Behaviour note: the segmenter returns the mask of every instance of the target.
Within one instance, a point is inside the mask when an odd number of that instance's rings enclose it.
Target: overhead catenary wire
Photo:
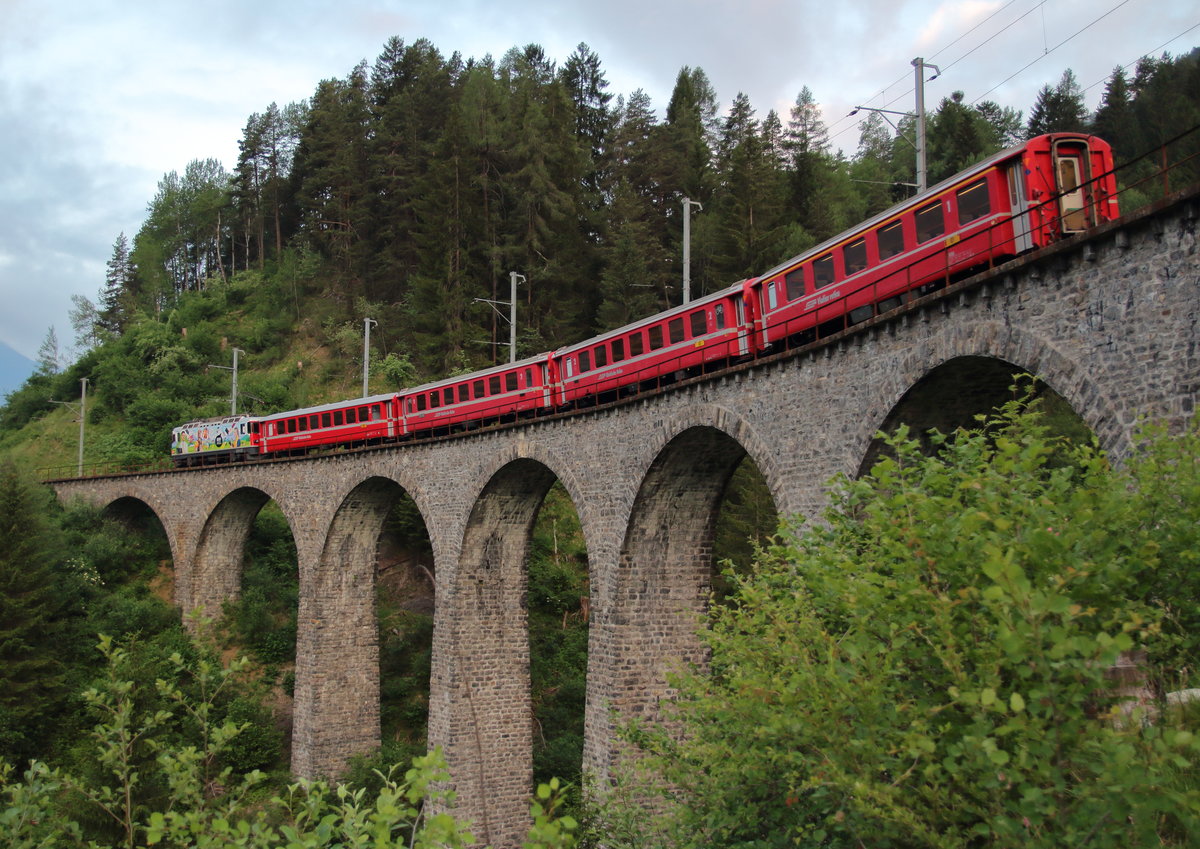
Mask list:
[[[994,92],[1041,60],[1063,47],[1130,2],[1130,0],[1121,0],[1114,5],[1071,34],[1052,46],[1046,45],[1041,53],[970,102],[972,106],[978,105]],[[942,74],[979,50],[1037,10],[1045,6],[1045,0],[1041,0],[989,35],[982,41],[942,67]],[[1014,4],[1016,0],[1011,0],[982,21],[929,56],[934,58],[943,54],[954,45],[978,30]],[[859,122],[845,116],[834,121],[829,128],[827,138],[831,142],[853,130]],[[1154,54],[1168,45],[1200,27],[1199,22],[1174,35],[1153,49],[1143,53],[1136,59],[1120,67],[1124,69],[1132,66],[1142,59]],[[911,79],[911,75],[905,74],[879,91],[863,104],[869,106],[877,102],[882,95],[903,79]],[[914,93],[912,85],[884,103],[882,108],[888,108]],[[1106,77],[1087,86],[1083,91],[1089,91],[1105,81]]]
[[[988,90],[971,102],[972,105],[976,105],[990,94],[1020,74],[1077,37],[1131,1],[1129,0],[1123,0],[1054,46],[1046,51]]]

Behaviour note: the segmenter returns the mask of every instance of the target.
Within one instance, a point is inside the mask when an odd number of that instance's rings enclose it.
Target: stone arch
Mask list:
[[[227,493],[209,512],[199,533],[194,557],[191,563],[190,593],[180,601],[184,603],[185,612],[198,609],[207,617],[217,617],[223,602],[237,597],[240,590],[246,541],[259,511],[272,497],[256,487],[244,486]]]
[[[174,572],[175,564],[180,562],[176,547],[176,539],[163,521],[159,512],[147,501],[136,495],[122,495],[111,501],[102,508],[102,514],[121,523],[132,530],[137,531],[137,526],[148,514],[156,522],[167,542],[172,560],[172,568],[168,573],[159,575],[163,589],[170,589],[170,598],[177,607],[181,607]]]
[[[933,372],[953,361],[972,359],[1003,364],[1011,373],[1025,372],[1036,376],[1066,401],[1097,436],[1102,447],[1120,457],[1129,452],[1129,434],[1117,411],[1102,388],[1097,377],[1080,362],[1070,357],[1041,335],[999,322],[977,322],[966,327],[964,332],[931,337],[914,346],[898,359],[861,418],[858,430],[848,442],[846,473],[864,469],[876,433],[887,426],[889,420],[910,394]]]
[[[647,449],[643,468],[648,469],[660,458],[667,446],[685,432],[695,428],[710,428],[724,434],[741,448],[744,454],[756,464],[765,479],[772,498],[782,514],[797,510],[791,503],[789,488],[777,457],[777,449],[771,448],[759,431],[747,419],[725,406],[704,403],[690,405],[664,420],[652,435],[657,438],[647,440]]]
[[[486,482],[470,510],[464,530],[458,565],[445,607],[439,605],[435,635],[435,667],[443,671],[433,697],[440,711],[438,740],[433,740],[433,715],[431,719],[431,742],[443,744],[460,797],[459,814],[473,821],[477,838],[492,845],[518,845],[528,826],[527,804],[532,788],[532,710],[530,688],[526,565],[533,526],[545,496],[558,476],[540,460],[512,455]]]
[[[292,771],[303,776],[336,775],[345,769],[352,757],[378,748],[380,740],[380,696],[378,626],[376,619],[376,574],[378,542],[391,507],[409,491],[388,477],[372,476],[355,484],[336,506],[316,563],[302,561],[297,634],[297,656]]]
[[[665,424],[671,428],[683,425],[659,450],[644,473],[631,507],[618,565],[603,607],[595,612],[587,720],[589,738],[585,745],[586,766],[604,783],[619,755],[613,733],[616,721],[655,716],[659,703],[673,696],[666,677],[672,667],[706,660],[697,635],[707,604],[710,587],[713,537],[722,497],[736,467],[747,454],[746,446],[729,431],[745,436],[753,432],[732,415],[708,416],[705,423],[696,422],[697,410],[691,410]],[[777,489],[779,480],[767,453],[762,451],[764,477]]]

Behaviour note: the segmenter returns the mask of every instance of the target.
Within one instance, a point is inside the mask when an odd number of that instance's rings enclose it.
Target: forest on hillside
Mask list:
[[[914,178],[911,119],[902,119],[897,135],[877,112],[862,120],[857,150],[849,157],[831,148],[818,93],[802,87],[789,115],[760,114],[742,93],[720,114],[716,87],[701,68],[682,68],[665,109],[640,91],[614,98],[599,56],[583,44],[560,63],[535,44],[510,50],[499,61],[446,56],[431,42],[392,37],[374,62],[320,83],[308,100],[250,115],[232,172],[210,158],[163,176],[139,233],[118,236],[97,304],[78,303],[77,329],[93,343],[145,317],[164,320],[185,293],[221,285],[244,273],[294,288],[287,318],[302,324],[312,295],[332,297],[354,319],[365,305],[377,321],[380,347],[407,356],[422,378],[492,363],[508,330],[481,298],[504,300],[510,270],[527,277],[519,297],[521,354],[541,352],[663,309],[679,300],[682,198],[702,203],[693,228],[693,290],[703,293],[753,275],[905,197]],[[1132,74],[1116,68],[1094,115],[1086,109],[1083,90],[1070,70],[1043,88],[1027,114],[987,101],[971,105],[960,91],[941,101],[928,115],[928,159],[931,184],[1026,136],[1057,130],[1088,130],[1108,139],[1125,162],[1200,124],[1200,52],[1142,59]],[[1158,159],[1121,174],[1126,187],[1155,171]],[[1126,199],[1134,206],[1163,187],[1147,183]],[[1177,161],[1200,146],[1194,135],[1172,155]],[[255,354],[256,338],[230,340]],[[1194,162],[1177,186],[1199,173]]]
[[[245,373],[238,409],[267,413],[356,395],[364,317],[378,322],[371,335],[373,387],[380,392],[482,367],[505,358],[509,329],[493,303],[508,298],[510,271],[525,276],[518,294],[519,355],[535,354],[627,323],[679,302],[683,198],[702,203],[692,222],[692,292],[699,295],[754,275],[906,197],[915,175],[912,118],[902,118],[895,133],[878,112],[864,118],[854,155],[833,149],[815,91],[802,87],[788,116],[760,114],[742,93],[721,114],[715,85],[700,68],[681,68],[665,109],[641,91],[614,97],[599,56],[584,44],[559,63],[537,45],[511,49],[499,61],[446,56],[428,41],[392,37],[374,62],[322,82],[304,102],[269,106],[247,119],[232,172],[214,159],[196,160],[164,176],[136,235],[118,234],[95,300],[75,296],[73,364],[51,328],[42,349],[39,372],[0,410],[0,439],[53,408],[48,399],[77,397],[84,377],[96,395],[88,420],[102,426],[89,458],[127,462],[163,456],[171,426],[228,410],[228,348],[239,348]],[[1126,211],[1161,195],[1171,184],[1157,176],[1164,144],[1175,188],[1197,179],[1200,117],[1200,49],[1183,56],[1144,57],[1131,72],[1115,68],[1095,114],[1085,107],[1084,91],[1070,70],[1042,88],[1028,115],[986,100],[972,105],[960,91],[936,104],[926,120],[930,185],[1027,136],[1058,130],[1089,130],[1111,141],[1117,153]],[[105,437],[103,422],[125,424]]]

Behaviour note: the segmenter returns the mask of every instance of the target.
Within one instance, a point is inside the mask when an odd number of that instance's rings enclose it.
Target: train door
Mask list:
[[[1087,152],[1086,147],[1074,143],[1069,147],[1055,145],[1053,157],[1062,233],[1072,233],[1084,231],[1093,223],[1089,219],[1085,190],[1087,179],[1084,172],[1083,158]]]
[[[733,295],[734,319],[738,330],[736,340],[738,357],[750,354],[750,338],[751,330],[747,328],[745,312],[746,308],[744,299],[742,294]]]
[[[1022,253],[1034,248],[1032,233],[1031,216],[1029,210],[1028,192],[1024,164],[1018,158],[1008,169],[1007,179],[1010,201],[1016,253]]]

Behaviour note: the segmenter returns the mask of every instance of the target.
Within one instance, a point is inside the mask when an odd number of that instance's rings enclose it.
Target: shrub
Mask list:
[[[1194,644],[1169,624],[1168,602],[1195,599],[1197,574],[1185,552],[1200,518],[1195,436],[1157,445],[1120,474],[1094,448],[1065,449],[1033,415],[1011,405],[983,430],[932,437],[938,454],[928,458],[904,432],[890,440],[891,454],[860,481],[842,481],[825,523],[768,550],[751,576],[729,575],[735,589],[730,606],[714,607],[709,668],[679,677],[680,696],[663,725],[629,731],[650,755],[645,762],[672,800],[659,837],[679,845],[886,847],[1196,845],[1200,829],[1196,766],[1200,748],[1185,721],[1127,721],[1106,672],[1124,651],[1147,649],[1151,657],[1194,669]],[[1181,569],[1163,557],[1177,550]]]

